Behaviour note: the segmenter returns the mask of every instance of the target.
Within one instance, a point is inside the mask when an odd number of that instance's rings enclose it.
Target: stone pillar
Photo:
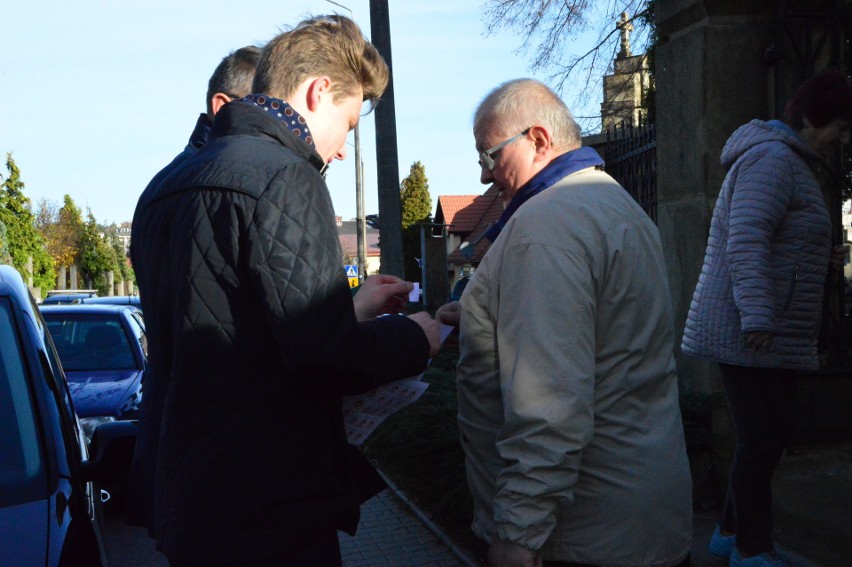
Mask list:
[[[57,290],[66,290],[67,273],[66,266],[59,266],[59,272],[57,282]]]
[[[643,120],[643,96],[648,91],[650,83],[647,57],[642,55],[618,58],[614,62],[614,74],[603,76],[604,94],[604,99],[601,105],[602,127],[604,131],[625,121],[637,127]]]
[[[770,93],[771,68],[765,58],[767,47],[772,38],[774,2],[720,2],[713,0],[658,0],[656,9],[658,32],[669,40],[657,49],[656,67],[658,223],[666,257],[674,310],[676,334],[676,353],[682,390],[709,396],[721,390],[715,364],[681,355],[679,345],[688,309],[703,261],[712,212],[724,175],[719,159],[723,145],[734,130],[749,120],[774,118]]]
[[[70,290],[78,290],[77,283],[77,265],[70,265]]]
[[[26,279],[28,287],[31,289],[33,288],[34,279],[33,278],[33,260],[32,256],[28,256],[27,259],[25,268],[28,274]]]
[[[129,280],[125,282],[125,295],[134,295],[134,286],[132,281]]]
[[[114,295],[114,286],[115,280],[114,275],[114,271],[110,270],[106,272],[107,280],[107,284],[108,296]]]

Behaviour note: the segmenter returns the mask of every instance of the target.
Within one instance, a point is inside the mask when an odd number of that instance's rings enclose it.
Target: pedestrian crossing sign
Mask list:
[[[345,269],[349,283],[350,288],[358,287],[359,283],[358,272],[357,266],[353,265],[345,265]]]

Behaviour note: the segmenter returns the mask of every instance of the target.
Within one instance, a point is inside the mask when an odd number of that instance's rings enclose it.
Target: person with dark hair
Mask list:
[[[829,269],[840,270],[846,251],[844,247],[831,247],[831,220],[813,169],[840,144],[848,144],[852,115],[852,89],[848,80],[835,71],[827,71],[802,84],[788,104],[785,122],[753,120],[735,131],[725,145],[720,159],[727,172],[714,209],[703,266],[690,307],[682,341],[683,353],[718,362],[735,429],[736,443],[725,504],[710,543],[710,552],[730,559],[731,567],[786,566],[772,543],[771,478],[785,447],[791,439],[796,371],[818,369],[817,343],[825,281]]]
[[[207,99],[207,120],[211,125],[214,116],[222,106],[228,102],[242,98],[250,93],[261,51],[259,47],[250,45],[233,51],[220,62],[208,82]]]
[[[161,428],[155,458],[154,526],[157,546],[174,566],[340,566],[337,529],[355,533],[363,494],[359,468],[345,434],[341,397],[366,392],[385,383],[421,373],[439,346],[438,325],[427,312],[379,317],[401,294],[404,299],[412,285],[391,276],[369,277],[353,301],[343,267],[333,205],[321,173],[330,161],[340,158],[348,133],[359,123],[363,102],[378,100],[388,84],[390,69],[351,18],[319,15],[273,38],[262,51],[250,95],[225,105],[217,112],[207,143],[184,160],[151,191],[153,198],[140,200],[134,216],[131,253],[148,331],[150,366],[163,400],[157,413],[142,414]]]
[[[223,58],[209,79],[206,104],[207,112],[199,115],[194,129],[184,150],[179,154],[151,180],[141,195],[136,208],[156,199],[160,183],[194,153],[206,144],[215,115],[225,104],[250,94],[254,76],[261,50],[255,46],[246,46],[232,52]],[[145,419],[146,414],[159,415],[166,392],[168,377],[159,375],[159,366],[149,364],[146,373],[144,400],[140,410],[142,415],[128,486],[126,510],[126,520],[128,524],[146,527],[150,534],[154,536],[154,472],[160,428],[158,419]]]
[[[185,149],[173,159],[170,163],[154,176],[139,201],[148,199],[153,188],[159,185],[160,181],[175,169],[188,157],[206,144],[215,114],[226,104],[250,94],[255,72],[260,56],[261,48],[254,46],[246,46],[232,52],[222,59],[209,80],[206,98],[206,113],[200,114]]]

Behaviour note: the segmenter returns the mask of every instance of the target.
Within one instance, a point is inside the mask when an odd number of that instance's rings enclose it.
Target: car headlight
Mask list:
[[[116,421],[115,417],[109,416],[96,416],[92,417],[80,418],[80,424],[87,442],[90,443],[95,430],[100,424]]]

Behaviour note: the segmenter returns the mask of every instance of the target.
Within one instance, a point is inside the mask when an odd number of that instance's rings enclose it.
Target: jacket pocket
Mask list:
[[[793,277],[789,289],[784,305],[784,311],[786,311],[790,308],[797,285],[799,277],[800,266],[797,263],[794,267]]]

